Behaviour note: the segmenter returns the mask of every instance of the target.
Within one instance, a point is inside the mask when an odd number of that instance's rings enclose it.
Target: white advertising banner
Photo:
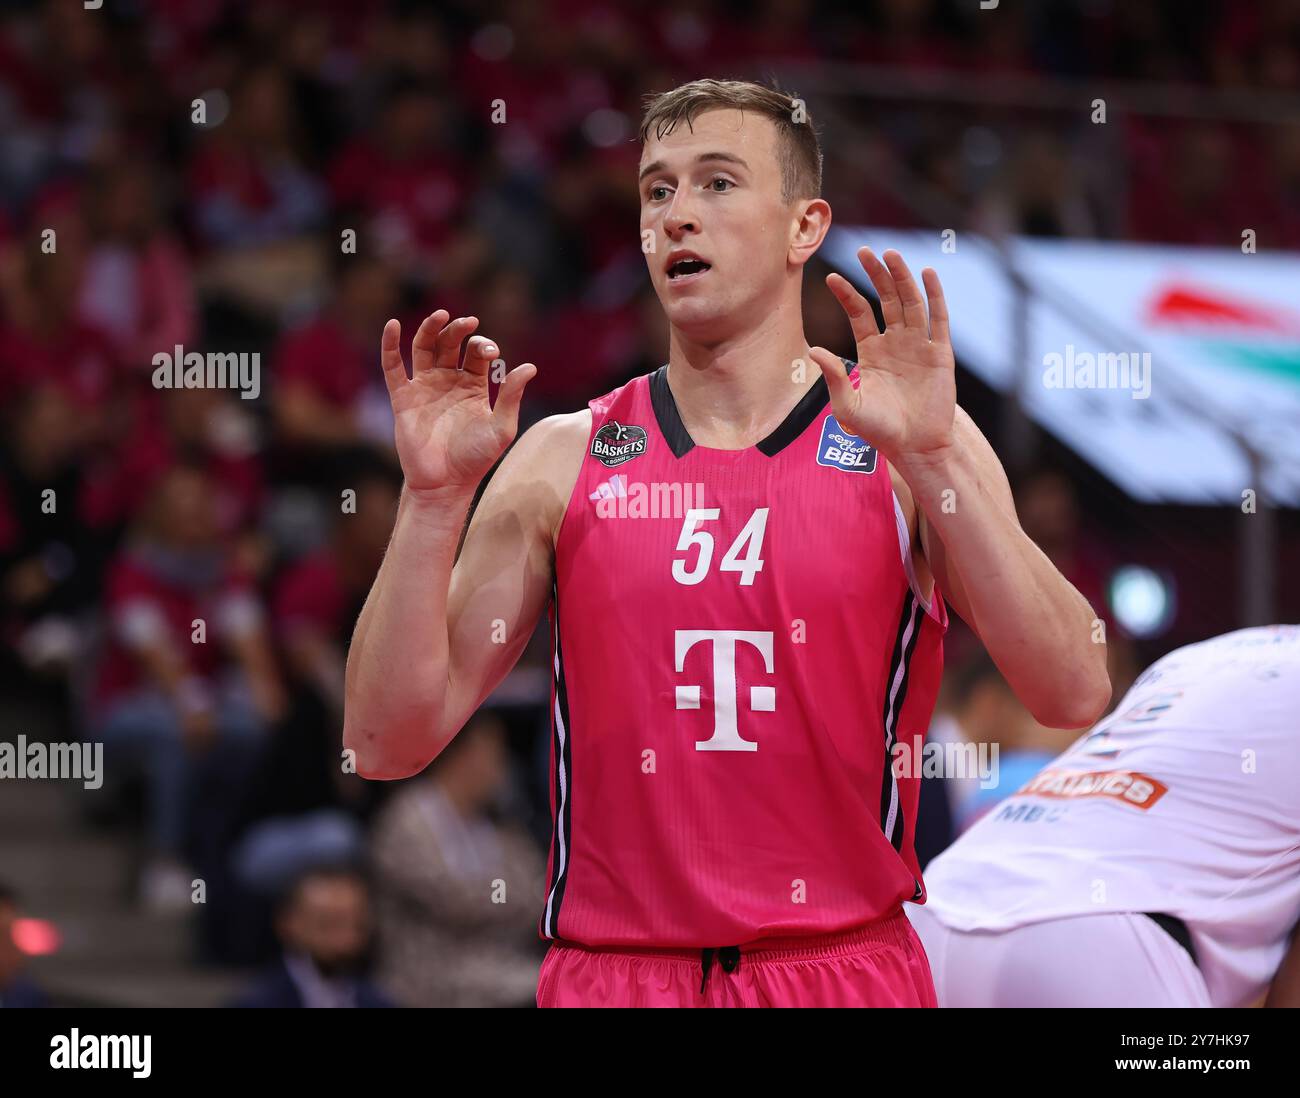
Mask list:
[[[949,307],[957,360],[1000,391],[1020,390],[1027,413],[1139,501],[1240,506],[1254,485],[1247,450],[1254,449],[1263,463],[1263,485],[1274,504],[1300,507],[1300,254],[1244,253],[1238,250],[1015,238],[1001,255],[989,242],[969,234],[850,227],[833,229],[822,253],[830,264],[865,290],[870,285],[855,256],[857,248],[898,249],[919,281],[921,267],[933,266],[941,277]],[[1015,300],[1009,268],[1016,269],[1030,290],[1025,361],[1015,362]]]

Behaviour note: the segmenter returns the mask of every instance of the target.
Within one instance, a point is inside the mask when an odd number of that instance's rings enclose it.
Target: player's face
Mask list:
[[[771,120],[754,113],[722,108],[700,114],[689,127],[682,122],[660,140],[651,133],[642,151],[640,186],[642,242],[653,285],[671,324],[694,338],[725,337],[736,322],[747,323],[750,312],[777,301],[786,272],[794,207],[782,200],[777,128]]]

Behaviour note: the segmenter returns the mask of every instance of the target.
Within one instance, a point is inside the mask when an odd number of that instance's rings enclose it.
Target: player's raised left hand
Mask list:
[[[952,443],[955,412],[955,364],[949,336],[948,313],[937,273],[930,267],[922,271],[925,299],[900,254],[894,250],[885,251],[883,263],[867,246],[856,253],[879,296],[886,329],[880,332],[870,304],[848,280],[835,272],[827,276],[827,285],[847,313],[856,343],[861,384],[855,391],[840,358],[822,347],[812,348],[812,355],[827,379],[833,412],[842,427],[871,443],[894,464],[940,457]]]

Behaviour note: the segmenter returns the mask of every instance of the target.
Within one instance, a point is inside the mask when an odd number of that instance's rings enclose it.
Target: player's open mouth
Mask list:
[[[701,276],[712,268],[710,264],[696,256],[687,254],[670,257],[667,267],[667,274],[670,281],[677,283],[691,281]]]

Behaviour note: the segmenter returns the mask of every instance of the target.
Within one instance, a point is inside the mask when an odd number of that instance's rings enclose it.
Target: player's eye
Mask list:
[[[655,184],[648,190],[649,198],[653,201],[661,201],[666,197],[668,188],[664,185],[660,184]]]
[[[732,181],[723,177],[716,177],[709,182],[709,187],[717,193],[725,193],[727,189],[736,186]]]

